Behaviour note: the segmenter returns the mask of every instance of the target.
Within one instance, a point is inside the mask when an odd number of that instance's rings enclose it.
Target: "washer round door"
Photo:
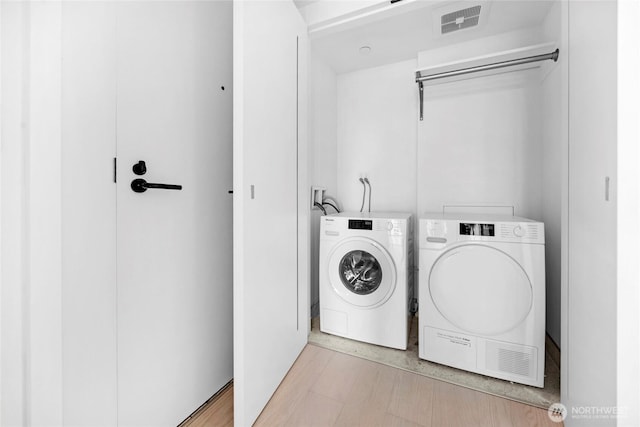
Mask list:
[[[332,288],[343,300],[352,305],[364,308],[374,308],[384,303],[392,294],[396,285],[396,272],[394,263],[388,252],[379,244],[372,240],[364,238],[352,238],[339,243],[329,255],[328,270],[328,275]]]
[[[533,290],[528,276],[519,263],[506,253],[496,248],[476,244],[456,247],[444,252],[434,263],[429,275],[429,290],[433,303],[442,316],[455,326],[471,333],[485,335],[494,335],[506,332],[521,324],[531,311],[533,300]]]

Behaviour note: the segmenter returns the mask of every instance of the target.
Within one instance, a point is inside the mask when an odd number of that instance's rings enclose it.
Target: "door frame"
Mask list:
[[[1,421],[19,424],[63,424],[62,325],[62,243],[61,156],[62,149],[61,126],[61,2],[33,4],[29,2],[0,2],[2,40],[18,40],[13,49],[0,48],[2,71],[2,161],[1,205],[2,225],[2,307],[0,318],[3,326],[0,375],[3,388],[0,409]]]

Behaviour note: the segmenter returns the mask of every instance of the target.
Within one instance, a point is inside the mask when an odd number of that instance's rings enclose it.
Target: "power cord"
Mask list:
[[[314,202],[314,206],[319,208],[323,213],[326,217],[327,213],[326,210],[323,205],[317,202]]]
[[[324,203],[322,204],[328,203],[330,202],[337,211],[340,212],[340,208],[339,207],[340,205],[336,199],[331,196],[324,196],[322,202]]]
[[[324,205],[328,205],[332,207],[337,213],[340,213],[340,210],[332,203],[326,201],[326,199],[324,200],[322,204],[324,207]]]

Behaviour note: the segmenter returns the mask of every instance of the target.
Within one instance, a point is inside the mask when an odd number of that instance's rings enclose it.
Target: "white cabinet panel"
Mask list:
[[[567,331],[563,332],[562,350],[566,357],[562,366],[566,373],[567,382],[563,388],[563,401],[570,406],[616,406],[616,181],[616,63],[616,3],[607,1],[587,2],[569,2],[569,185],[568,276]],[[580,422],[609,425],[612,421],[591,418]],[[567,426],[573,421],[569,415]]]
[[[305,272],[308,249],[299,257],[298,252],[308,245],[307,235],[307,196],[305,148],[305,117],[306,27],[291,1],[247,1],[234,3],[234,360],[235,423],[239,426],[252,425],[307,341],[309,317],[308,278]]]

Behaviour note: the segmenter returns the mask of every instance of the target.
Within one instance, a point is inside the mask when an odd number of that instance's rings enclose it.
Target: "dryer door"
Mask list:
[[[329,255],[328,270],[328,276],[333,290],[348,303],[363,308],[372,308],[383,304],[392,294],[396,284],[396,269],[391,257],[384,247],[372,240],[364,238],[352,238],[339,243]]]
[[[533,298],[532,285],[526,273],[517,261],[505,252],[492,247],[475,244],[455,247],[443,253],[435,262],[429,274],[429,290],[433,303],[442,316],[458,328],[471,333],[485,335],[493,335],[506,332],[518,326],[528,315],[532,307]]]

